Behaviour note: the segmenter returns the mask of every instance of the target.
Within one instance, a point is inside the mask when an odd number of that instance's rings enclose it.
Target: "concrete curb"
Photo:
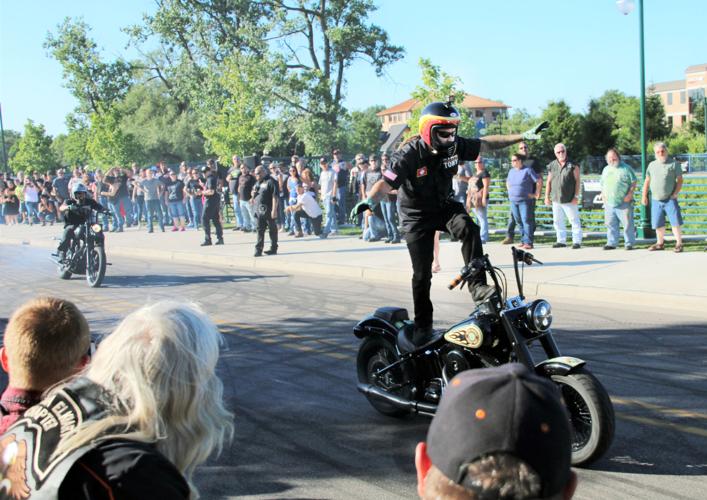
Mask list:
[[[214,267],[224,267],[320,276],[325,276],[385,283],[392,283],[410,285],[411,273],[372,267],[318,262],[298,262],[293,267],[292,262],[281,259],[269,257],[262,258],[206,254],[194,252],[118,246],[108,246],[109,262],[111,256],[134,257],[139,250],[139,257]],[[677,310],[695,316],[704,317],[706,298],[698,295],[657,293],[626,289],[614,289],[601,287],[526,280],[524,285],[526,294],[529,298],[543,297],[552,300],[600,302],[614,305],[619,304],[628,306],[649,307],[659,310]],[[14,238],[3,238],[0,243],[31,246],[54,249],[56,241],[33,240]],[[441,280],[452,279],[454,273],[442,273],[436,276],[435,285]],[[511,271],[506,270],[510,288],[515,288]]]

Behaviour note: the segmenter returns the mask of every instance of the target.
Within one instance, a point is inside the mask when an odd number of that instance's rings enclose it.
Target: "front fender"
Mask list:
[[[539,363],[535,366],[535,370],[538,375],[550,376],[553,375],[565,375],[585,365],[585,361],[579,358],[567,356],[562,356],[545,360]]]
[[[373,335],[381,335],[387,338],[395,345],[397,334],[397,330],[394,325],[380,318],[371,315],[366,317],[354,326],[353,332],[356,337],[360,339]]]

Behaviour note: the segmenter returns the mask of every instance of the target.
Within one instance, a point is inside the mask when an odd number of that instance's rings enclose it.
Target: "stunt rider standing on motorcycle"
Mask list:
[[[74,185],[72,192],[72,198],[66,199],[60,207],[60,211],[63,213],[65,226],[62,238],[57,249],[57,257],[60,262],[64,260],[66,252],[69,247],[76,228],[81,226],[85,221],[88,214],[79,209],[82,207],[88,207],[99,212],[105,211],[104,207],[88,196],[88,192],[85,186],[81,182]]]
[[[479,227],[472,220],[462,204],[453,200],[452,178],[456,175],[460,161],[474,161],[480,154],[490,150],[500,149],[521,141],[539,139],[539,132],[548,127],[546,121],[521,134],[488,136],[478,139],[470,139],[457,136],[460,115],[450,102],[433,102],[422,110],[419,122],[419,134],[407,140],[393,156],[390,168],[385,172],[384,177],[373,186],[367,199],[356,205],[351,214],[352,218],[377,204],[378,200],[392,190],[397,189],[400,203],[400,216],[413,268],[412,286],[415,317],[414,343],[421,345],[433,334],[433,307],[430,299],[431,271],[435,231],[445,231],[462,242],[462,254],[465,265],[483,256]],[[494,287],[486,284],[486,275],[480,272],[470,281],[469,290],[474,301],[478,304],[487,300],[495,293]]]

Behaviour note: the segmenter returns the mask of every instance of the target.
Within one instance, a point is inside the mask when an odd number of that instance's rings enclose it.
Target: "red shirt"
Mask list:
[[[28,391],[21,389],[13,388],[8,386],[0,398],[0,414],[2,415],[0,419],[0,435],[4,432],[23,415],[25,411],[39,402],[42,398],[42,391]]]

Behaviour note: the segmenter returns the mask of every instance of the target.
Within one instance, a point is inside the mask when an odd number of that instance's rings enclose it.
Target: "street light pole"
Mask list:
[[[4,135],[4,129],[2,121],[2,109],[0,103],[0,139],[2,143],[2,150],[3,168],[5,172],[9,172],[8,160],[7,159],[7,154]]]
[[[647,165],[646,164],[646,131],[645,102],[646,98],[645,93],[645,73],[644,48],[643,0],[638,0],[639,14],[640,56],[640,118],[641,140],[641,157],[642,179],[646,178]],[[640,214],[641,220],[638,229],[638,236],[642,238],[654,238],[655,234],[650,225],[650,205],[640,204]],[[616,4],[619,10],[626,16],[633,11],[635,4],[633,0],[617,0]]]
[[[643,0],[639,0],[639,22],[640,26],[639,30],[640,34],[640,82],[641,88],[640,111],[641,145],[641,155],[642,179],[645,180],[647,168],[646,161],[646,120],[645,103],[646,99],[645,92],[645,73],[644,50],[644,15]],[[638,234],[642,238],[653,238],[655,235],[650,224],[650,205],[645,205],[641,204],[640,215],[641,213],[641,223]]]

